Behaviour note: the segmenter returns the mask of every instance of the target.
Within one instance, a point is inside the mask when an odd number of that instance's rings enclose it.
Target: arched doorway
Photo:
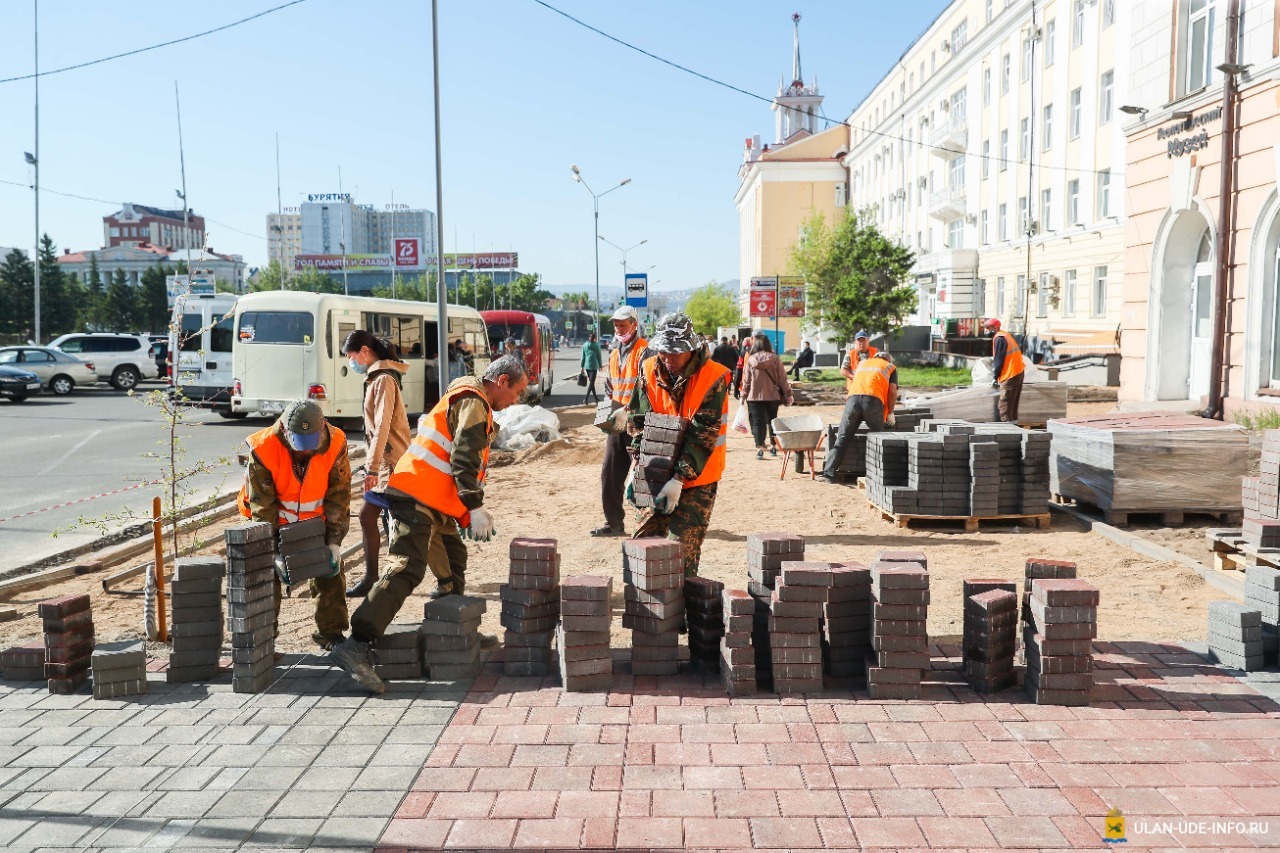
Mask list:
[[[1190,339],[1191,351],[1189,371],[1189,399],[1197,399],[1208,393],[1209,378],[1213,347],[1212,337],[1213,331],[1212,307],[1213,303],[1213,251],[1207,228],[1199,243],[1191,284],[1191,320]]]
[[[1208,222],[1199,209],[1193,207],[1177,213],[1168,226],[1156,256],[1151,284],[1153,347],[1148,364],[1148,393],[1158,400],[1195,400],[1207,394],[1213,347],[1213,287],[1215,274],[1213,236]]]

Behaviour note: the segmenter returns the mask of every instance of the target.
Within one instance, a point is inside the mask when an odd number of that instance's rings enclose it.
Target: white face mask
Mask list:
[[[629,332],[623,335],[616,336],[616,339],[620,345],[628,345],[636,336],[637,332],[636,328]]]

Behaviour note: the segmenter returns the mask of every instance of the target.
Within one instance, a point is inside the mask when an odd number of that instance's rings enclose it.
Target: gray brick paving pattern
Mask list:
[[[96,700],[86,691],[69,696],[50,695],[40,683],[0,683],[0,849],[12,853],[49,849],[102,850],[233,850],[237,849],[371,851],[465,693],[467,683],[390,682],[384,695],[371,698],[348,677],[317,656],[289,655],[278,666],[279,679],[267,692],[255,695],[232,694],[229,672],[210,684],[166,684],[163,674],[150,673],[148,694],[121,700]]]

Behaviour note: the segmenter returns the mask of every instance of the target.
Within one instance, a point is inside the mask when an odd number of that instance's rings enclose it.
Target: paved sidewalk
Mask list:
[[[1141,643],[1097,644],[1094,703],[1087,709],[1031,706],[1018,690],[981,698],[961,682],[956,647],[934,648],[935,673],[920,702],[871,701],[864,691],[833,693],[809,700],[772,697],[728,700],[718,683],[695,676],[661,679],[616,675],[613,693],[565,695],[553,680],[502,678],[493,662],[466,697],[381,839],[380,852],[430,849],[846,849],[853,848],[1014,849],[1101,848],[1106,811],[1119,807],[1127,817],[1127,847],[1280,847],[1280,705],[1182,646]],[[1275,695],[1278,675],[1253,676],[1265,692]]]
[[[276,668],[281,677],[265,694],[232,694],[229,672],[211,684],[165,684],[162,675],[152,674],[147,695],[123,700],[96,701],[87,692],[55,697],[37,684],[0,684],[0,850],[15,851],[42,849],[172,849],[370,850],[383,832],[466,691],[463,685],[393,681],[385,695],[373,698],[321,657],[289,654]]]

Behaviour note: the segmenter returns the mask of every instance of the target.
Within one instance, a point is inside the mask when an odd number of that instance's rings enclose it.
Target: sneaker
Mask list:
[[[758,449],[756,458],[759,460],[763,460],[764,456],[764,449]]]
[[[589,531],[589,535],[593,537],[626,537],[625,529],[622,527],[615,528],[607,524]]]
[[[772,456],[776,457],[778,454],[778,449],[776,445],[770,448],[770,452]]]
[[[345,671],[364,687],[376,694],[382,694],[385,690],[385,685],[374,669],[374,654],[370,644],[360,642],[351,637],[329,650],[328,657],[337,666]]]

